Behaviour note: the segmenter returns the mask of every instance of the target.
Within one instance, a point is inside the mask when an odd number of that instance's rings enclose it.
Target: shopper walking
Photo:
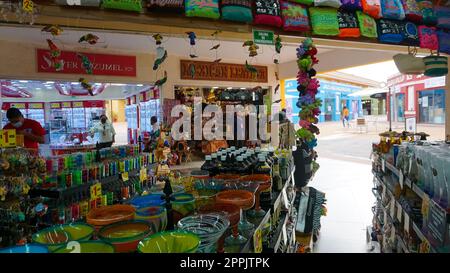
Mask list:
[[[26,148],[33,149],[37,150],[39,148],[39,144],[43,144],[45,140],[44,137],[46,134],[46,132],[39,122],[31,119],[24,118],[20,110],[16,108],[11,108],[7,110],[6,116],[9,122],[3,129],[15,129],[17,135],[22,135],[24,138],[24,147]]]
[[[111,147],[112,145],[115,141],[115,137],[116,133],[114,128],[111,122],[109,122],[108,118],[104,114],[100,116],[100,123],[97,124],[90,130],[91,136],[98,132],[99,136],[98,143],[98,147],[99,149],[104,148]]]
[[[342,119],[344,129],[345,127],[345,123],[347,122],[348,127],[350,127],[349,120],[349,111],[347,107],[345,106],[344,105],[342,112]]]

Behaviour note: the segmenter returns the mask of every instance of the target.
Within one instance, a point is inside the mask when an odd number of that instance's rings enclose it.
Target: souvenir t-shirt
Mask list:
[[[220,18],[219,1],[220,0],[186,0],[185,3],[185,10],[186,16],[191,17],[201,17],[205,18],[218,19]]]
[[[222,19],[226,20],[242,22],[253,22],[252,0],[222,0],[221,7]]]
[[[360,35],[360,30],[358,25],[358,21],[355,12],[348,11],[344,11],[340,10],[339,12],[338,10],[339,31],[340,31],[339,37],[359,37]]]
[[[423,23],[427,25],[436,25],[437,21],[437,17],[436,17],[433,6],[433,3],[430,1],[425,0],[425,1],[418,0],[419,7],[421,11],[423,18]]]
[[[308,5],[308,6],[313,4],[314,2],[314,0],[288,0],[291,2],[297,3],[301,4]]]
[[[419,6],[416,0],[402,0],[403,7],[405,14],[406,18],[410,21],[412,21],[418,23],[422,20],[422,14],[420,10]]]
[[[361,0],[341,0],[342,6],[340,7],[344,10],[351,11],[359,10],[362,10],[362,4]]]
[[[435,7],[435,13],[437,17],[437,25],[439,28],[450,29],[450,7],[437,6],[439,7]]]
[[[450,54],[450,31],[441,29],[442,30],[437,31],[437,33],[439,40],[439,52]]]
[[[329,7],[340,8],[341,4],[341,1],[339,0],[314,0],[314,5],[317,6],[324,6]]]
[[[363,11],[365,13],[376,19],[382,18],[381,17],[381,5],[380,0],[360,0],[362,1]]]
[[[380,3],[381,3],[382,17],[388,19],[398,20],[402,20],[405,18],[405,14],[403,8],[403,6],[400,0],[381,0]]]
[[[439,45],[438,38],[435,27],[429,27],[421,25],[418,28],[420,44],[420,47],[432,50],[438,50]]]
[[[15,129],[18,135],[20,132],[24,132],[32,134],[39,136],[45,136],[47,132],[43,128],[40,123],[34,120],[25,118],[23,123],[22,126],[18,127],[19,128],[14,127],[11,123],[9,123],[2,129]],[[24,137],[24,144],[25,148],[36,149],[38,149],[38,142],[33,141],[29,139],[26,137]]]
[[[331,8],[314,7],[309,9],[310,17],[313,30],[313,34],[317,35],[321,35],[336,36],[339,34],[339,25],[337,15],[337,9]]]
[[[413,46],[419,46],[419,40],[418,29],[415,23],[411,22],[403,22],[405,23],[404,30],[405,30],[404,34],[404,38],[403,42],[408,45]]]
[[[148,9],[152,11],[165,12],[180,12],[184,10],[184,0],[147,0],[147,5]]]
[[[121,1],[115,0],[103,0],[102,3],[102,7],[106,9],[113,9],[124,10],[129,11],[142,12],[142,1],[140,0],[119,0]]]

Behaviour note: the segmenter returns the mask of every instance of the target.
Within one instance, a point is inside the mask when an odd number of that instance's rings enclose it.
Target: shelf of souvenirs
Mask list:
[[[431,253],[438,253],[439,251],[431,245],[429,239],[425,235],[425,234],[422,230],[421,225],[412,220],[414,218],[403,209],[402,205],[398,202],[393,191],[390,189],[385,181],[374,173],[376,179],[383,188],[383,192],[386,192],[381,194],[375,191],[374,192],[375,197],[381,197],[379,201],[385,200],[388,195],[390,200],[386,206],[382,206],[382,211],[386,216],[385,221],[381,221],[381,219],[377,216],[378,221],[383,225],[386,224],[386,220],[391,223],[404,223],[404,230],[409,234],[412,230],[416,234],[418,239],[423,242],[427,244],[429,248]],[[402,236],[398,236],[400,248],[404,250],[404,252],[409,253],[410,251]],[[390,210],[390,206],[393,206],[394,208]],[[392,201],[394,201],[394,205],[392,205]],[[394,216],[391,212],[393,212]]]

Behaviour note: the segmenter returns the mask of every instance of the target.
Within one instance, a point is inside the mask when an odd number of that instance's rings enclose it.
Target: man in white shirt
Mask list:
[[[99,135],[99,139],[98,141],[100,150],[102,148],[104,148],[111,147],[112,145],[115,141],[115,137],[116,133],[114,128],[111,122],[109,122],[107,118],[104,114],[100,116],[100,120],[101,122],[94,126],[90,131],[91,134],[98,133]]]

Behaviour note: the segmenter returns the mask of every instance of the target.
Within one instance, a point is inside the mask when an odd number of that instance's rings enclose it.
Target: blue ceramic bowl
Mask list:
[[[12,253],[10,254],[19,253],[49,253],[48,248],[42,245],[36,244],[25,244],[27,245],[19,246],[14,246],[0,249],[0,253]]]

